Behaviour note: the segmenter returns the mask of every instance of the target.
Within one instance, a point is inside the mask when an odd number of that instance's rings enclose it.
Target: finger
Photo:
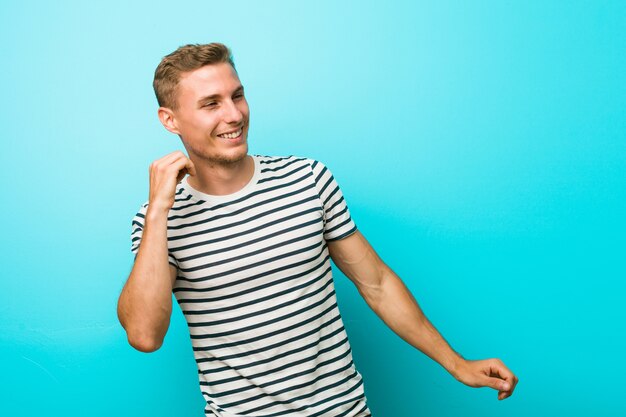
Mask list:
[[[179,171],[183,170],[190,173],[190,175],[195,175],[195,166],[191,160],[184,156],[181,157],[171,162],[170,166],[175,169]]]
[[[511,387],[511,384],[501,379],[497,378],[487,377],[483,383],[484,386],[490,387],[496,390],[501,391],[509,391]]]
[[[188,171],[189,175],[194,176],[196,175],[196,171],[195,166],[191,160],[189,159],[187,159],[187,165],[186,163],[187,173]]]
[[[170,162],[172,164],[177,164],[181,161],[184,161],[184,165],[182,168],[177,165],[179,172],[183,172],[183,176],[188,173],[189,175],[196,176],[196,171],[195,166],[191,160],[187,156],[180,152],[179,157],[175,159]],[[179,175],[179,180],[182,179]]]
[[[514,391],[519,380],[516,376],[513,376],[512,386],[509,392],[508,396],[512,395],[513,391]]]
[[[490,365],[490,372],[489,376],[499,378],[505,381],[509,384],[509,388],[513,388],[516,377],[499,359],[495,359]]]
[[[188,171],[184,170],[184,163],[189,160],[188,159],[185,154],[180,151],[175,151],[158,160],[153,163],[153,168],[164,173],[167,173],[167,171],[174,170],[177,178],[178,183],[186,173]],[[181,170],[183,170],[182,177],[181,176]],[[182,161],[183,165],[181,166]]]
[[[511,396],[512,394],[512,390],[508,390],[510,391],[503,391],[499,392],[498,397],[499,395],[499,399],[505,399]]]
[[[171,164],[174,161],[180,158],[185,156],[183,152],[179,150],[177,150],[166,155],[161,158],[154,161],[154,163],[162,164],[167,165]]]
[[[498,400],[502,400],[508,398],[512,395],[514,391],[518,381],[518,377],[513,377],[513,382],[510,389],[506,391],[500,391],[498,394]]]
[[[190,160],[186,158],[182,158],[175,161],[171,164],[172,169],[176,171],[177,178],[177,182],[179,182],[183,179],[186,174],[192,172],[189,170],[193,170],[195,174],[195,168],[193,165],[189,166]]]

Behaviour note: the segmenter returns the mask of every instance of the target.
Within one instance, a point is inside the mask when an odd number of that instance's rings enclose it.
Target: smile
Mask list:
[[[236,131],[231,133],[225,134],[221,134],[217,135],[218,137],[223,138],[232,139],[236,138],[240,136],[242,132],[242,129],[240,129]]]

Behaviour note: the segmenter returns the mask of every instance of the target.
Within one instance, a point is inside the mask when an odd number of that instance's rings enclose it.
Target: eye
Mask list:
[[[217,102],[207,102],[209,103],[205,103],[202,107],[213,107],[217,105]]]
[[[235,98],[241,98],[245,95],[242,93],[238,93],[233,96]]]

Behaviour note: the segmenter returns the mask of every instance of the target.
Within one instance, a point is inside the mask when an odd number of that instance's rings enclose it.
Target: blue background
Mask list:
[[[436,363],[397,337],[367,306],[349,280],[336,271],[339,303],[374,417],[455,416],[624,415],[624,302],[626,270],[626,1],[530,1],[491,1],[467,2],[209,2],[29,2],[5,1],[0,4],[2,167],[0,350],[0,416],[202,416],[203,404],[186,324],[177,303],[164,346],[149,355],[130,348],[116,315],[116,301],[133,263],[130,248],[131,219],[148,195],[148,165],[183,145],[159,124],[151,81],[160,58],[183,44],[221,41],[230,46],[251,107],[250,153],[318,157],[330,167],[341,186],[357,225],[381,256],[406,283],[432,322],[457,352],[469,359],[499,358],[521,378],[513,397],[498,402],[496,390],[463,386]]]

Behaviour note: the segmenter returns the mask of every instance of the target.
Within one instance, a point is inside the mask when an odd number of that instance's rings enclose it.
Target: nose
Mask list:
[[[230,99],[223,107],[224,111],[223,118],[226,123],[233,124],[241,122],[243,118],[243,114],[236,104]]]

